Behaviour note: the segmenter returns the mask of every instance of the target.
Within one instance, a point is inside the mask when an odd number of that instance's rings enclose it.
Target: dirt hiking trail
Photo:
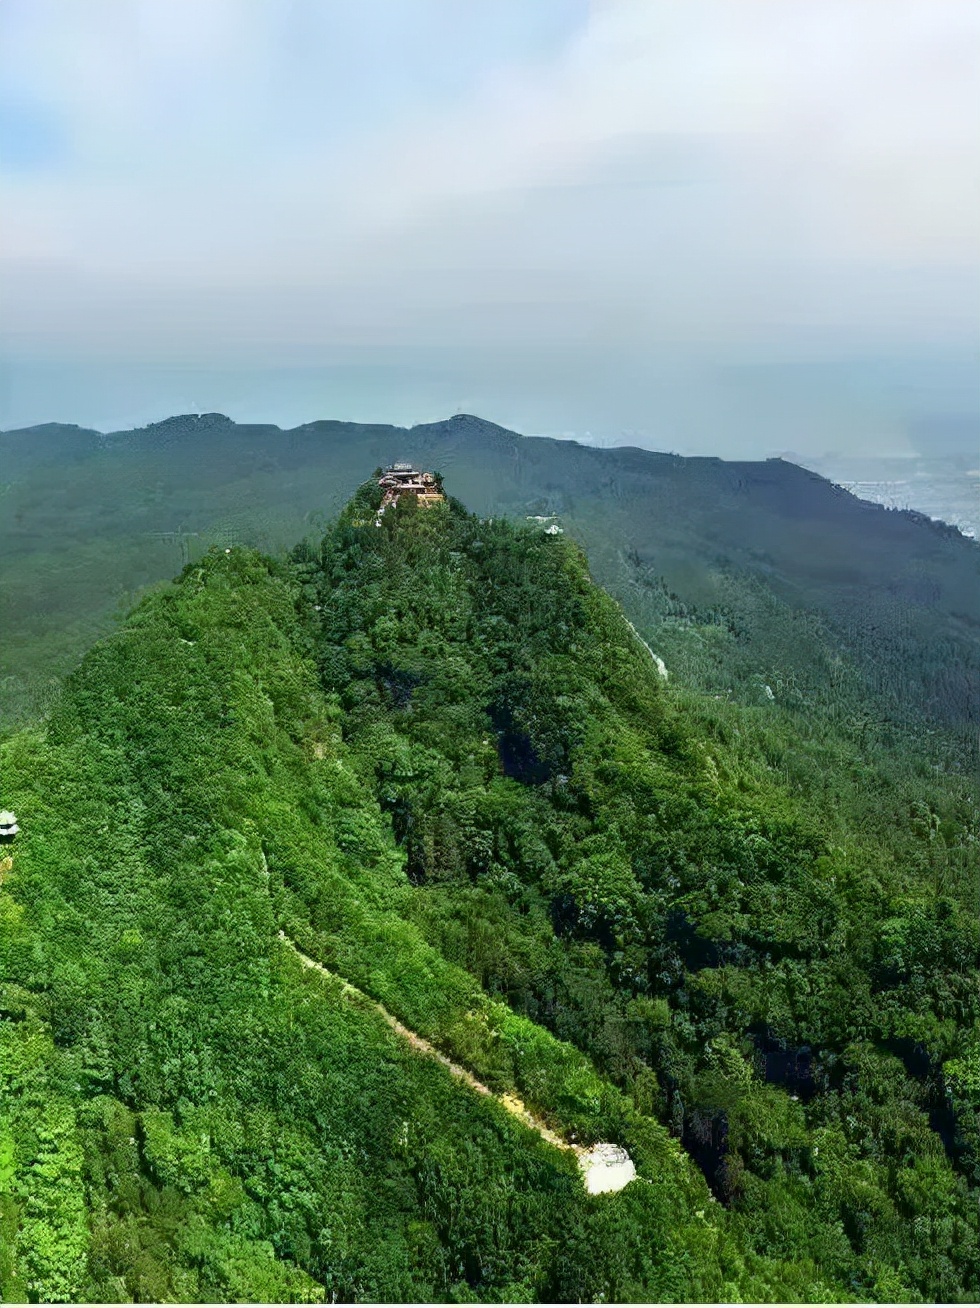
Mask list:
[[[477,1093],[493,1099],[512,1115],[554,1147],[575,1155],[587,1189],[594,1194],[618,1191],[636,1177],[635,1168],[626,1151],[617,1145],[601,1143],[588,1147],[568,1143],[555,1133],[516,1096],[509,1093],[498,1094],[477,1079],[469,1070],[454,1062],[425,1039],[408,1028],[383,1006],[345,979],[303,953],[281,930],[278,938],[291,948],[303,965],[340,985],[340,993],[370,1007],[402,1038],[416,1051],[435,1060]]]

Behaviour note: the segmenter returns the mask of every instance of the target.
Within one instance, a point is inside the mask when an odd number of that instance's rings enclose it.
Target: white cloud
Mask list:
[[[519,21],[495,5],[467,7],[469,29],[456,2],[277,6],[245,0],[86,0],[85,5],[20,2],[0,70],[22,95],[54,108],[68,125],[73,154],[60,168],[8,176],[3,183],[6,331],[25,349],[93,356],[282,361],[448,351],[479,372],[481,356],[506,390],[500,364],[548,373],[548,360],[571,352],[601,388],[607,358],[629,360],[638,397],[650,350],[728,360],[788,349],[866,353],[967,342],[974,334],[980,203],[975,103],[980,8],[955,0],[607,0],[563,43],[529,57],[514,26],[512,59],[500,30]],[[412,70],[417,58],[446,84],[431,94]],[[368,34],[382,13],[399,16],[384,40]],[[483,31],[499,42],[481,61],[472,46]],[[469,71],[452,81],[450,63],[458,57]]]

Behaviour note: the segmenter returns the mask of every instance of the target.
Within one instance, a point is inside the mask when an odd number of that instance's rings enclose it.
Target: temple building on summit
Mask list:
[[[383,471],[377,482],[384,493],[379,513],[384,510],[403,496],[414,496],[419,507],[427,508],[445,501],[445,497],[440,488],[439,481],[433,473],[419,470],[409,463],[394,463]]]

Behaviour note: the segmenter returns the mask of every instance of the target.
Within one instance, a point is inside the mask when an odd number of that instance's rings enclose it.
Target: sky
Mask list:
[[[724,456],[907,452],[935,440],[980,445],[980,6],[969,0],[219,0],[5,0],[0,9],[0,428],[57,420],[113,431],[177,413],[211,411],[288,426],[324,417],[411,425],[469,411],[526,433]]]

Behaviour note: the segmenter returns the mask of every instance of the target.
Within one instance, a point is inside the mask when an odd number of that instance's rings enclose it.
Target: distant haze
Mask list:
[[[288,426],[320,417],[413,424],[466,409],[522,432],[733,456],[975,451],[980,444],[980,134],[976,104],[980,9],[973,0],[369,0],[84,0],[5,0],[0,17],[0,427],[57,420],[116,430],[181,412],[210,411]]]

